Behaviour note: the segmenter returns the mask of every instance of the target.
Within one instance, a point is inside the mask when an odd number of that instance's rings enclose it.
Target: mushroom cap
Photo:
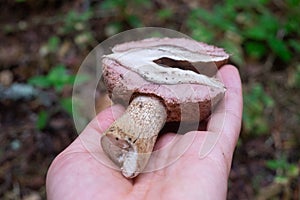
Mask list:
[[[111,49],[116,57],[108,55],[102,59],[104,84],[106,84],[109,94],[113,101],[127,105],[135,96],[140,95],[157,96],[164,104],[167,111],[167,121],[172,122],[187,121],[187,122],[203,120],[209,116],[213,108],[224,96],[225,89],[222,83],[211,75],[211,70],[206,71],[207,66],[215,66],[219,67],[227,61],[229,55],[225,53],[223,49],[219,48],[192,40],[183,38],[152,38],[148,39],[120,44]],[[169,47],[173,48],[178,47],[193,53],[204,55],[200,61],[202,68],[196,70],[207,75],[204,76],[196,73],[192,63],[187,59],[183,60],[171,59],[163,55],[154,61],[152,60],[154,65],[157,64],[168,65],[166,70],[174,70],[180,74],[172,82],[164,81],[164,79],[174,75],[170,74],[155,74],[153,80],[146,77],[138,71],[130,68],[137,63],[143,58],[137,56],[130,58],[128,62],[118,60],[118,53],[125,53],[137,49],[141,49],[151,53],[151,48],[167,47],[167,52]],[[199,82],[192,77],[199,77],[213,82]],[[190,76],[190,73],[192,78],[187,80],[183,79]],[[135,59],[133,63],[130,62]]]
[[[127,42],[125,43],[119,44],[113,47],[112,51],[115,52],[124,52],[130,49],[139,48],[144,48],[163,45],[168,45],[181,47],[193,52],[201,54],[205,54],[208,55],[211,60],[207,60],[206,62],[208,62],[213,61],[216,65],[218,68],[227,63],[227,62],[229,58],[229,54],[226,53],[223,48],[221,48],[201,42],[190,39],[184,38],[171,38],[165,37],[167,38],[148,38],[143,40]],[[204,59],[203,62],[205,62]]]

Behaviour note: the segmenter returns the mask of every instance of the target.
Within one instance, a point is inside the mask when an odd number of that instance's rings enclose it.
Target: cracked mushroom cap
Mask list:
[[[152,38],[143,40],[119,44],[112,49],[113,53],[103,57],[102,61],[103,67],[103,77],[111,98],[115,102],[127,104],[136,96],[141,95],[156,96],[162,101],[166,108],[168,114],[167,119],[168,122],[191,121],[203,120],[209,116],[213,108],[223,97],[226,90],[222,82],[215,77],[218,68],[227,62],[229,56],[223,49],[195,41],[190,39],[180,38]]]

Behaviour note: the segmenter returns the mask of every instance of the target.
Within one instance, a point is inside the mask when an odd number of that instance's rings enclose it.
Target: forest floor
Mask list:
[[[45,77],[56,66],[60,65],[64,72],[69,77],[76,73],[79,67],[87,55],[96,45],[117,32],[139,26],[141,22],[145,26],[158,26],[170,28],[189,34],[188,29],[182,25],[180,19],[186,18],[188,10],[196,6],[194,1],[147,1],[152,3],[149,9],[144,4],[145,13],[141,12],[134,17],[119,14],[107,13],[100,9],[90,13],[85,11],[89,6],[98,7],[99,2],[78,0],[66,3],[57,0],[49,1],[44,0],[40,1],[27,0],[23,1],[5,1],[0,3],[1,12],[0,25],[0,153],[0,199],[22,199],[26,200],[39,199],[45,199],[45,178],[49,165],[55,157],[78,136],[67,104],[62,103],[64,99],[70,98],[72,94],[72,85],[68,82],[63,83],[62,89],[58,89],[53,82],[41,89],[29,83],[30,78],[38,75]],[[246,57],[242,65],[231,60],[239,69],[243,83],[245,106],[248,116],[255,118],[255,123],[248,118],[244,119],[241,135],[235,153],[229,180],[228,199],[300,199],[300,180],[299,176],[300,158],[300,119],[299,88],[290,86],[294,84],[292,77],[296,73],[293,67],[297,61],[287,64],[275,58],[266,56],[266,58],[258,60]],[[248,105],[259,106],[258,111],[262,116],[252,115]],[[169,5],[176,13],[176,18],[168,17],[170,11],[162,9]],[[212,9],[212,2],[218,1],[203,1],[202,6],[208,9]],[[157,9],[163,10],[156,19],[150,14]],[[7,91],[13,88],[21,94],[8,95]],[[256,128],[264,130],[256,133],[251,131]],[[25,95],[19,91],[30,88]],[[80,17],[76,16],[76,12],[82,13]],[[266,102],[260,106],[261,100]],[[36,90],[39,94],[29,91]]]

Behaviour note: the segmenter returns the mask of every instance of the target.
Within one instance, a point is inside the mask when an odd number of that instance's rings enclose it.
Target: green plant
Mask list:
[[[247,133],[250,133],[255,135],[262,134],[266,133],[269,129],[268,121],[266,116],[265,111],[274,107],[274,101],[264,90],[261,84],[254,84],[248,91],[244,92],[244,109],[243,116],[244,128]]]
[[[144,13],[139,12],[141,10],[153,7],[152,6],[152,2],[148,0],[104,0],[100,5],[101,10],[106,13],[108,13],[112,16],[111,21],[111,22],[106,25],[105,29],[106,35],[110,36],[119,32],[126,28],[125,25],[128,25],[133,28],[142,27],[143,23],[139,15]]]
[[[71,117],[73,113],[72,100],[72,98],[70,97],[66,97],[68,98],[63,98],[60,100],[60,104],[64,110],[68,112]]]
[[[288,162],[287,158],[283,156],[277,159],[271,160],[267,160],[265,164],[267,168],[268,168],[277,172],[276,173],[275,181],[279,183],[283,183],[287,182],[289,178],[298,177],[299,175],[299,169],[297,165],[297,164],[292,163]]]
[[[81,48],[86,48],[87,46],[96,42],[91,28],[90,21],[94,16],[95,12],[91,9],[87,9],[86,11],[80,12],[73,10],[71,10],[65,14],[62,18],[63,19],[63,23],[59,30],[59,33],[65,35],[69,36],[71,35],[74,39],[74,43]]]
[[[41,110],[38,114],[37,116],[36,127],[40,130],[44,129],[46,127],[48,120],[49,117],[48,112],[44,111],[46,110]]]
[[[50,54],[48,53],[52,53],[52,54],[57,52],[59,48],[61,42],[59,37],[55,36],[51,36],[48,40],[46,44],[42,45],[40,49],[40,54],[44,56]]]
[[[71,75],[67,73],[67,68],[63,65],[59,64],[50,70],[48,74],[35,76],[29,79],[28,83],[34,86],[46,89],[54,88],[55,92],[59,94],[61,93],[64,87],[68,86],[73,85],[73,84],[75,80],[75,75]],[[37,116],[36,127],[40,130],[41,130],[45,128],[50,117],[52,113],[44,110],[40,110]],[[60,106],[68,113],[72,116],[72,108],[71,99],[72,98],[69,97],[65,98],[61,98],[59,101]],[[82,81],[87,80],[82,78]]]
[[[157,17],[161,20],[167,20],[173,17],[174,15],[173,10],[169,8],[165,8],[158,10],[156,13]]]
[[[72,10],[70,10],[64,17],[64,23],[61,31],[66,34],[89,29],[87,26],[89,25],[88,21],[90,20],[93,14],[94,13],[90,10],[87,10],[83,12],[79,12]]]
[[[56,52],[58,50],[60,42],[60,38],[56,36],[52,36],[48,39],[47,46],[48,48],[51,53]]]
[[[137,6],[141,7],[148,8],[152,6],[152,4],[150,0],[105,0],[100,4],[101,9],[106,10],[111,10],[121,12],[126,12],[126,9],[130,8],[132,6],[138,7]]]
[[[192,9],[187,19],[187,27],[190,31],[193,38],[209,43],[218,41],[219,45],[224,47],[233,55],[232,59],[238,64],[243,64],[244,55],[257,59],[261,59],[270,55],[274,55],[284,62],[289,62],[293,57],[293,52],[300,52],[300,46],[296,38],[300,38],[300,33],[299,29],[300,23],[299,19],[300,15],[299,11],[300,5],[300,1],[298,0],[283,2],[284,6],[279,8],[281,13],[280,18],[278,14],[274,14],[272,9],[277,6],[270,0],[252,0],[248,1],[238,0],[226,0],[222,3],[216,4],[211,12],[201,8]]]
[[[213,11],[211,12],[201,8],[192,9],[188,17],[187,18],[186,25],[191,35],[194,39],[208,43],[217,43],[217,45],[222,46],[230,53],[232,54],[232,60],[239,64],[243,64],[243,52],[241,46],[241,37],[240,31],[234,19],[236,18],[237,13],[233,12],[233,8],[229,3],[227,6],[221,5],[216,5]]]
[[[75,79],[75,75],[71,75],[67,73],[67,70],[65,66],[60,64],[50,70],[50,72],[46,75],[41,75],[35,76],[29,79],[28,82],[29,83],[35,86],[42,88],[49,88],[53,87],[56,91],[57,92],[61,92],[63,88],[67,85],[71,85],[73,84]]]

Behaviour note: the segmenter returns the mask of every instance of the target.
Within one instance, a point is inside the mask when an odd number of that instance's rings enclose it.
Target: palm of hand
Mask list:
[[[228,173],[229,173],[233,151],[239,134],[242,108],[241,87],[239,76],[235,69],[229,66],[225,66],[220,71],[225,84],[228,90],[224,101],[225,105],[225,111],[218,113],[209,120],[208,131],[203,132],[195,131],[188,133],[181,137],[196,137],[189,149],[173,164],[160,170],[148,173],[141,174],[134,179],[127,179],[122,176],[120,172],[105,166],[95,159],[86,149],[81,140],[77,139],[63,152],[58,156],[52,164],[47,176],[47,195],[49,200],[54,199],[159,199],[221,199],[226,197]],[[103,132],[113,120],[110,108],[97,116],[81,134],[79,138],[89,138],[92,131]],[[217,132],[222,131],[218,142],[208,156],[202,159],[199,158],[199,150],[204,138]],[[218,121],[219,117],[225,117],[224,126],[218,128]],[[159,141],[162,145],[167,138],[173,137],[173,134],[167,134]],[[111,108],[121,114],[122,110],[120,107],[116,106]],[[98,121],[101,122],[101,127],[98,127]]]

